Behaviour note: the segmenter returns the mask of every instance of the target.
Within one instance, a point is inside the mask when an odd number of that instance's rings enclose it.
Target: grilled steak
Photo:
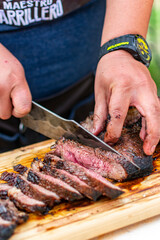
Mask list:
[[[77,200],[83,198],[83,196],[75,189],[64,182],[58,179],[48,175],[42,173],[38,171],[32,170],[34,169],[28,169],[24,174],[24,170],[22,165],[18,165],[17,167],[14,167],[14,170],[27,176],[27,180],[38,185],[43,187],[48,190],[56,193],[62,199],[64,199],[70,201]]]
[[[9,238],[13,233],[16,226],[16,225],[9,221],[7,221],[3,219],[0,217],[0,240],[5,240],[9,239]]]
[[[101,193],[97,191],[84,182],[82,181],[77,177],[64,170],[54,168],[53,166],[49,166],[40,160],[38,159],[34,159],[34,160],[32,163],[32,169],[43,172],[44,173],[48,175],[50,175],[61,180],[65,182],[76,189],[82,194],[92,200],[96,201],[97,199],[101,194]]]
[[[123,191],[118,187],[114,185],[110,182],[108,181],[100,175],[79,165],[79,164],[68,161],[65,161],[61,159],[54,156],[54,154],[46,154],[44,161],[45,163],[54,167],[58,169],[61,169],[66,171],[76,176],[82,181],[83,181],[89,185],[91,187],[95,189],[103,195],[104,195],[112,199],[117,197],[123,193]]]
[[[15,173],[4,172],[1,177],[4,180],[10,185],[12,186],[16,186],[18,188],[26,195],[31,198],[44,202],[47,206],[52,207],[53,207],[54,203],[60,201],[60,199],[58,195],[39,186],[28,181],[25,177]]]
[[[28,219],[28,215],[25,213],[18,210],[13,203],[14,202],[12,202],[8,199],[6,200],[0,200],[0,217],[7,221],[10,221],[15,223],[16,224],[20,224],[24,222]]]

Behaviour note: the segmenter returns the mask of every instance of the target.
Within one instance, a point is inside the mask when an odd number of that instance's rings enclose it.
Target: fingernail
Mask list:
[[[151,153],[154,153],[156,146],[157,145],[153,145],[151,148]]]
[[[98,130],[96,127],[93,127],[92,130],[92,134],[96,135]]]

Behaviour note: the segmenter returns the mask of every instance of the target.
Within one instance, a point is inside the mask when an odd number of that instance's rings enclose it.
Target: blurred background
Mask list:
[[[149,69],[152,76],[157,85],[158,90],[158,94],[160,97],[160,1],[158,0],[154,0],[154,4],[153,6],[152,13],[150,21],[149,29],[147,37],[147,40],[152,51],[152,60]]]

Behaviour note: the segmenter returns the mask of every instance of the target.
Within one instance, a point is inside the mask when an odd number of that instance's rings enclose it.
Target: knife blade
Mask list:
[[[49,138],[53,138],[53,139],[57,140],[62,136],[68,139],[74,140],[79,142],[85,145],[95,148],[99,147],[103,149],[104,150],[108,150],[113,152],[119,155],[121,155],[120,153],[110,146],[94,135],[88,131],[78,123],[76,121],[72,120],[68,120],[47,109],[39,104],[33,101],[32,102],[32,108],[29,114],[28,114],[22,118],[21,117],[21,121],[26,127],[30,128],[35,131],[44,135]]]

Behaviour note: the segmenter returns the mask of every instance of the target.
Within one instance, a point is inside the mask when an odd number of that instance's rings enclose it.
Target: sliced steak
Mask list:
[[[110,182],[108,181],[100,175],[92,171],[87,169],[84,167],[79,165],[79,164],[68,161],[65,161],[61,159],[59,159],[52,154],[46,154],[44,161],[47,165],[51,164],[51,166],[55,167],[55,168],[64,170],[76,176],[82,181],[83,181],[93,188],[100,192],[101,192],[101,194],[106,196],[112,199],[117,197],[123,193],[123,192],[121,189]]]
[[[0,240],[6,240],[10,238],[13,233],[16,226],[16,225],[9,221],[7,221],[3,219],[0,217]]]
[[[101,193],[94,189],[84,182],[82,181],[77,177],[64,170],[54,168],[53,166],[48,166],[48,165],[43,163],[42,161],[38,159],[34,159],[31,166],[32,166],[32,169],[43,172],[44,173],[48,175],[50,175],[61,180],[65,182],[76,189],[82,194],[92,200],[96,201],[97,199],[101,194]]]
[[[16,224],[20,224],[24,222],[28,219],[28,214],[27,214],[24,212],[19,211],[12,202],[8,199],[6,200],[0,200],[0,217],[4,219],[5,220],[13,222]]]
[[[127,147],[122,144],[117,150],[120,149],[123,156],[117,154],[110,151],[105,151],[99,148],[96,149],[83,145],[72,140],[62,138],[57,141],[51,153],[61,157],[62,158],[67,161],[71,161],[80,164],[88,169],[92,170],[105,177],[120,181],[146,175],[150,173],[153,168],[152,164],[152,160],[151,156],[145,157],[138,156],[133,153],[133,142],[132,145],[132,149]],[[135,165],[137,163],[138,167]]]
[[[27,178],[27,180],[31,182],[39,185],[50,191],[52,191],[56,193],[61,198],[70,201],[77,200],[83,198],[83,196],[75,189],[69,185],[59,179],[53,177],[42,173],[38,171],[32,170],[34,169],[28,169],[24,174],[24,170],[22,165],[18,165],[17,167],[14,167],[14,170],[25,175]]]
[[[16,186],[18,188],[26,195],[31,198],[44,202],[47,206],[52,207],[53,207],[54,203],[60,201],[60,197],[57,194],[47,190],[44,188],[36,184],[34,184],[28,181],[25,177],[15,173],[4,172],[1,176],[1,180],[2,179],[9,183],[8,184],[12,186]]]

